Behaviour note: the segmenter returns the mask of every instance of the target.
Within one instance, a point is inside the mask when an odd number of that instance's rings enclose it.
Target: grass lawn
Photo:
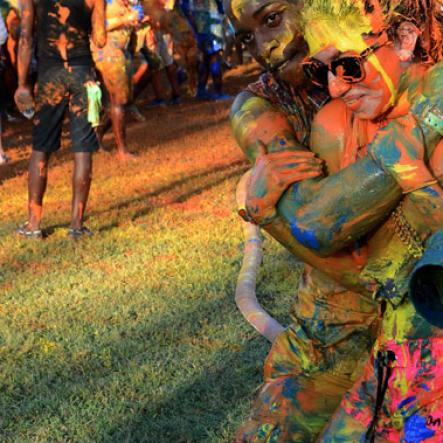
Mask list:
[[[57,154],[50,168],[48,191],[44,206],[44,226],[50,235],[43,241],[18,239],[13,233],[16,226],[26,219],[26,178],[23,164],[29,149],[29,137],[16,149],[10,145],[18,138],[13,134],[5,140],[8,153],[15,154],[16,168],[7,172],[0,188],[0,442],[231,442],[236,428],[246,416],[260,381],[262,364],[270,345],[243,320],[234,303],[235,284],[242,258],[241,222],[235,212],[234,194],[236,183],[247,166],[231,135],[227,117],[230,104],[190,104],[178,107],[146,111],[148,122],[132,124],[129,131],[131,148],[140,152],[136,162],[121,166],[110,154],[96,154],[87,225],[96,232],[94,238],[74,242],[65,237],[69,220],[71,159],[66,149]],[[288,306],[296,288],[299,266],[276,242],[268,239],[257,292],[264,305],[284,324],[288,323]],[[113,145],[109,135],[106,144]]]

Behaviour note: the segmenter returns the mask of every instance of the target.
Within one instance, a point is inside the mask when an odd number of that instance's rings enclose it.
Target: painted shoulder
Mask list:
[[[338,99],[333,99],[326,104],[315,116],[312,125],[311,130],[310,149],[326,162],[327,168],[329,174],[337,172],[340,168],[341,160],[344,151],[345,135],[345,129],[347,125],[346,117],[347,113],[346,107],[342,100]]]
[[[231,107],[230,116],[231,120],[240,113],[246,111],[255,111],[259,113],[272,108],[271,103],[267,100],[261,97],[259,97],[250,92],[245,90],[239,93],[236,97]]]

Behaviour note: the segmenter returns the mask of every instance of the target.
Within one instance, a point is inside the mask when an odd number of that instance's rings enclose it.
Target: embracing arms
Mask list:
[[[325,178],[312,179],[293,184],[293,174],[279,173],[282,167],[275,167],[281,155],[255,157],[266,147],[267,153],[287,149],[304,150],[294,139],[292,128],[282,112],[278,111],[265,101],[245,92],[233,106],[232,123],[237,140],[249,159],[255,163],[249,189],[247,208],[250,215],[261,224],[269,222],[266,228],[275,223],[270,216],[274,211],[288,226],[292,237],[319,255],[329,255],[350,244],[380,224],[398,203],[403,193],[407,193],[407,203],[415,206],[417,215],[411,210],[413,225],[425,236],[440,226],[443,211],[439,210],[443,197],[441,188],[435,177],[442,176],[441,147],[432,154],[433,149],[441,138],[438,128],[426,123],[431,114],[433,124],[437,125],[442,113],[442,99],[438,85],[442,85],[442,68],[437,64],[427,75],[422,100],[414,99],[412,109],[413,114],[392,121],[380,131],[368,148],[369,156],[340,171]],[[278,124],[263,128],[262,121],[272,120],[272,114],[279,114]],[[282,188],[287,189],[280,200],[276,199],[275,192]],[[301,168],[297,163],[285,165],[290,169]],[[289,143],[282,144],[277,141],[289,138]],[[427,168],[426,161],[430,159],[431,168],[432,172]],[[329,163],[336,161],[332,158]]]
[[[357,239],[380,223],[399,201],[401,193],[395,181],[369,158],[359,162],[346,169],[328,177],[307,179],[301,175],[297,184],[294,179],[301,168],[310,174],[315,172],[312,166],[299,164],[292,159],[287,165],[288,172],[282,169],[281,175],[274,167],[268,168],[270,160],[266,155],[260,155],[265,147],[267,153],[283,151],[309,151],[295,139],[294,131],[284,113],[278,110],[265,100],[244,92],[233,105],[231,119],[235,137],[250,161],[255,163],[252,174],[247,201],[247,209],[251,216],[261,223],[263,217],[270,219],[271,210],[276,208],[278,217],[264,228],[269,231],[276,223],[284,223],[287,228],[286,237],[276,239],[284,244],[295,240],[318,255],[329,255]],[[275,189],[286,189],[280,199],[276,198]]]

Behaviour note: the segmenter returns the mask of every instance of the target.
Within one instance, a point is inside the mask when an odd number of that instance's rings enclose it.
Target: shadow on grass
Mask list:
[[[129,319],[119,325],[114,325],[102,343],[96,343],[83,327],[82,333],[90,340],[84,346],[95,345],[93,354],[79,364],[66,358],[62,364],[48,355],[43,364],[35,354],[22,355],[14,361],[22,366],[15,371],[10,385],[2,384],[0,400],[0,434],[5,441],[12,441],[19,436],[18,431],[27,432],[27,437],[32,439],[32,428],[50,422],[53,441],[135,442],[142,441],[156,443],[202,442],[207,440],[209,430],[225,431],[228,416],[235,414],[237,403],[250,399],[252,390],[260,383],[260,371],[255,362],[264,358],[263,340],[255,336],[233,352],[228,346],[207,353],[207,364],[193,365],[181,348],[180,340],[198,338],[202,324],[222,324],[234,308],[232,299],[226,295],[210,302],[195,303],[178,312],[170,312],[155,322],[147,323],[142,319],[135,324]],[[142,381],[134,376],[133,371],[143,372],[144,366],[152,366],[155,361],[159,362],[157,383],[164,388],[164,398],[153,400],[158,395],[150,389],[151,380]],[[163,356],[167,352],[178,372],[186,365],[186,375],[178,373],[179,383],[167,358],[158,359],[159,355]],[[105,340],[118,334],[119,340]],[[104,350],[107,357],[105,362],[100,357]],[[111,417],[116,408],[118,419]],[[85,404],[85,396],[88,400],[88,410]],[[150,372],[145,372],[144,377],[149,377]],[[32,377],[22,378],[32,372]],[[126,411],[122,415],[122,404]],[[154,343],[161,339],[163,344]]]
[[[135,198],[127,200],[111,206],[105,210],[101,211],[93,211],[91,215],[100,215],[115,210],[127,210],[131,213],[131,206],[143,202],[150,198],[159,197],[163,194],[173,191],[177,188],[186,185],[190,185],[192,181],[208,177],[215,174],[217,176],[211,179],[205,184],[196,183],[187,189],[177,193],[172,197],[161,203],[148,204],[142,209],[135,210],[132,214],[126,216],[125,221],[129,220],[134,221],[139,218],[145,216],[154,210],[175,203],[180,203],[185,201],[191,197],[202,193],[215,187],[227,180],[243,173],[248,169],[248,163],[244,160],[239,160],[226,165],[208,169],[195,174],[190,175],[185,178],[175,181],[154,191],[139,195]],[[98,230],[102,232],[115,228],[122,219],[120,213],[118,221],[103,226]],[[223,173],[221,177],[218,174]]]
[[[249,342],[237,353],[219,352],[208,360],[207,367],[196,376],[190,382],[181,384],[170,391],[168,398],[163,401],[155,403],[148,401],[138,406],[138,413],[110,429],[110,440],[116,443],[124,441],[130,442],[163,443],[179,443],[202,442],[210,441],[210,435],[220,437],[227,434],[233,434],[236,425],[240,423],[242,418],[238,416],[240,402],[251,400],[253,396],[253,391],[261,383],[261,371],[257,370],[256,362],[258,358],[264,358],[264,353],[258,357],[260,348],[263,349],[263,343],[258,339]]]
[[[116,228],[123,222],[134,221],[145,216],[158,209],[176,203],[181,203],[193,196],[200,194],[217,186],[233,177],[239,176],[248,169],[248,163],[244,160],[239,160],[226,165],[206,169],[195,174],[191,174],[183,178],[168,184],[154,191],[111,205],[104,210],[92,211],[88,216],[102,216],[103,219],[112,219],[109,223],[100,226],[97,231],[99,233],[110,231]],[[23,250],[19,250],[17,254],[9,256],[8,262],[20,262],[20,268],[13,271],[14,279],[18,279],[21,275],[29,272],[27,264],[44,258],[30,254],[23,254]],[[54,233],[56,229],[69,227],[69,221],[66,222],[50,225],[45,228],[45,238],[49,237]],[[163,195],[187,185],[187,189],[180,189],[172,195],[165,199],[159,198]],[[113,211],[117,211],[115,217],[102,215]],[[29,241],[36,242],[42,240],[22,239],[23,242]],[[207,180],[204,184],[198,181],[204,178]],[[140,203],[144,204],[140,209]],[[154,200],[149,203],[149,199]],[[159,199],[156,203],[155,199]]]
[[[160,131],[152,126],[150,137],[146,140],[146,132],[149,128],[147,129],[145,124],[141,123],[137,123],[135,127],[132,128],[130,140],[133,142],[140,139],[144,139],[143,145],[137,144],[138,152],[143,152],[149,150],[149,148],[154,147],[160,144],[164,144],[167,149],[169,142],[187,137],[199,132],[207,130],[213,127],[217,127],[228,122],[228,116],[226,115],[212,121],[208,121],[205,117],[207,115],[202,105],[195,112],[199,112],[197,121],[189,123],[189,114],[185,123],[180,123],[178,112],[174,111],[164,115],[160,114],[156,116],[156,120],[161,118],[175,120],[178,118],[179,121],[174,125],[174,131]],[[107,147],[109,148],[108,143],[113,142],[113,138],[107,141]]]
[[[134,144],[138,140],[144,140],[143,145],[137,144],[137,151],[141,153],[148,150],[152,147],[162,144],[167,145],[169,141],[180,139],[206,129],[219,126],[228,120],[227,115],[212,121],[207,121],[203,103],[193,111],[197,120],[190,125],[186,119],[173,131],[163,122],[159,122],[159,125],[151,128],[151,136],[146,138],[147,125],[140,123],[128,123],[130,145]],[[7,180],[23,174],[27,172],[29,160],[27,159],[13,161],[0,167],[0,184]],[[62,148],[51,156],[50,167],[63,165],[69,161],[73,161],[73,155],[70,149],[70,136],[69,131],[64,130],[62,138]],[[109,155],[113,155],[114,137],[110,134],[104,144],[105,146],[105,153]],[[163,119],[177,119],[179,112],[168,109],[164,114],[156,115],[156,121],[160,117]],[[32,138],[31,136],[16,141],[16,147],[19,149],[32,143]],[[228,110],[227,105],[223,104]]]

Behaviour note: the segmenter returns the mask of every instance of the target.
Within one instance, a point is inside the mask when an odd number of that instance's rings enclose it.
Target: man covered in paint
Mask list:
[[[28,77],[35,37],[38,49],[38,77],[35,101],[35,114],[33,132],[33,148],[30,160],[28,181],[29,199],[28,203],[29,215],[28,221],[18,229],[18,234],[27,237],[43,237],[40,226],[42,214],[42,204],[47,182],[48,163],[51,154],[60,148],[61,129],[65,112],[69,111],[72,147],[74,154],[73,193],[71,219],[69,235],[76,238],[92,233],[82,224],[90,187],[92,172],[92,153],[98,149],[98,142],[94,131],[88,119],[88,95],[86,86],[94,82],[92,57],[90,50],[90,35],[97,46],[104,46],[106,39],[103,0],[62,0],[58,1],[46,0],[22,0],[21,27],[18,60],[18,88],[15,94],[15,101],[22,112],[32,115],[34,103],[28,81]]]
[[[309,441],[327,417],[327,410],[332,408],[337,394],[351,378],[344,369],[347,361],[353,362],[357,359],[355,333],[359,326],[354,306],[350,312],[347,298],[334,297],[334,283],[330,282],[330,293],[319,297],[319,289],[325,276],[314,270],[316,280],[306,279],[310,286],[308,293],[301,291],[296,302],[296,321],[274,344],[265,366],[265,385],[261,393],[253,419],[246,425],[240,438],[261,441],[272,437],[287,441]],[[373,164],[358,162],[345,173],[322,181],[322,186],[312,182],[302,183],[279,202],[278,210],[283,220],[276,216],[274,206],[290,181],[294,181],[303,177],[303,172],[293,167],[302,160],[299,154],[287,153],[280,155],[268,154],[265,163],[272,161],[272,156],[278,158],[275,170],[280,169],[281,175],[265,190],[276,194],[261,208],[258,197],[249,209],[255,216],[259,214],[268,231],[299,256],[346,286],[356,288],[365,281],[359,278],[359,270],[366,262],[364,250],[353,247],[350,254],[352,267],[344,268],[346,254],[342,253],[327,261],[311,256],[297,240],[310,247],[309,238],[295,236],[284,219],[292,218],[303,199],[328,210],[317,214],[328,217],[320,223],[331,231],[331,223],[341,224],[341,230],[333,231],[331,244],[340,247],[359,236],[395,203],[400,196],[398,189],[394,192],[392,179]],[[284,147],[301,148],[300,141],[294,138],[294,127],[303,134],[303,120],[297,117],[292,129],[285,117],[296,114],[290,107],[291,95],[282,93],[288,91],[294,96],[300,89],[297,83],[299,63],[306,53],[305,40],[294,32],[300,19],[296,5],[280,2],[258,3],[246,6],[234,19],[237,29],[259,61],[280,71],[278,77],[293,80],[285,90],[274,80],[265,101],[250,93],[241,95],[234,106],[233,122],[240,144],[252,158],[263,149],[274,152]],[[327,161],[329,172],[335,172],[358,151],[350,140],[348,152],[338,150],[339,133],[335,131],[336,143],[329,143],[330,153],[325,149],[321,153],[330,155]],[[358,218],[359,214],[368,215],[362,232],[353,219],[354,214]],[[388,87],[386,97],[377,113],[387,110],[392,105]],[[256,168],[254,181],[263,184],[271,178],[258,174]],[[331,339],[337,331],[347,331],[349,335],[343,335],[334,343]],[[338,210],[350,207],[355,212],[344,217]],[[355,195],[356,178],[362,185],[363,193]],[[305,177],[314,172],[313,166],[304,165]],[[266,215],[267,205],[273,198],[277,199],[269,207],[272,211]],[[306,117],[307,113],[298,105],[298,114]],[[375,283],[373,279],[364,283],[368,289]],[[352,352],[342,353],[345,342]],[[331,199],[336,211],[326,205]],[[393,77],[398,88],[399,75]],[[305,118],[305,128],[309,128],[309,119]],[[340,196],[340,182],[345,188]],[[308,209],[306,219],[313,219]],[[310,402],[305,397],[307,389],[312,391],[308,393]],[[369,205],[364,209],[361,205],[369,201]],[[336,358],[328,358],[327,350]],[[262,186],[257,193],[265,194]],[[287,21],[292,16],[296,24]],[[280,108],[272,107],[270,103],[278,104]],[[346,198],[348,191],[354,200]],[[329,195],[322,194],[323,190],[329,190]],[[315,392],[321,392],[317,401]],[[262,81],[260,91],[264,97]],[[314,193],[320,191],[320,199]],[[328,129],[319,127],[318,131]],[[360,287],[359,292],[366,294]]]
[[[125,119],[125,106],[132,100],[132,56],[130,50],[131,37],[134,30],[144,19],[142,6],[137,1],[125,0],[108,0],[105,5],[107,38],[105,47],[99,47],[92,42],[92,51],[95,64],[101,75],[110,99],[109,114],[116,142],[118,158],[123,161],[134,157],[128,150],[126,138]],[[107,115],[99,128],[98,134],[101,139],[109,126],[109,120]]]

